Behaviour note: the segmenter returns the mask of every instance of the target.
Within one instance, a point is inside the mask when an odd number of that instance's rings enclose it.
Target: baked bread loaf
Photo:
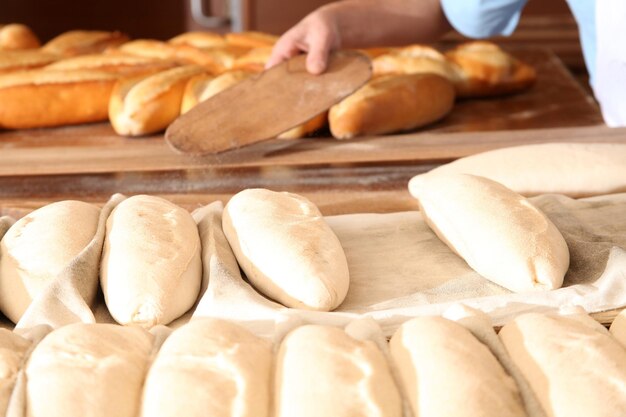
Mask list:
[[[142,417],[201,417],[205,416],[218,417],[267,417],[269,413],[272,366],[272,347],[270,343],[252,334],[246,330],[230,322],[212,319],[196,319],[173,332],[165,341],[147,375],[143,396]]]
[[[329,114],[330,129],[334,137],[340,139],[349,139],[356,136],[384,134],[413,129],[432,123],[442,118],[452,110],[455,97],[454,87],[447,79],[435,74],[410,74],[406,75],[392,75],[375,78],[354,93],[331,108]]]
[[[525,196],[554,193],[567,195],[574,198],[615,193],[626,191],[626,144],[606,143],[548,143],[502,148],[466,157],[438,167],[429,172],[433,174],[470,174],[489,178]]]
[[[525,377],[542,406],[548,417],[570,417],[574,416],[597,417],[610,417],[622,415],[626,409],[626,350],[607,333],[606,329],[589,317],[581,315],[565,317],[554,315],[532,313],[520,316],[504,326],[499,334],[510,356]]]
[[[0,51],[0,74],[34,69],[46,66],[58,60],[58,56],[38,50],[20,50],[16,51]]]
[[[169,43],[176,45],[187,45],[202,49],[224,46],[226,43],[225,37],[220,34],[208,31],[193,31],[181,34],[169,40]]]
[[[224,232],[239,264],[252,284],[263,294],[289,307],[313,310],[330,311],[339,306],[346,296],[349,284],[349,272],[345,254],[337,237],[325,221],[317,207],[304,197],[294,194],[263,189],[247,189],[233,196],[225,207],[222,221]]]
[[[149,58],[165,60],[171,60],[175,61],[177,58],[177,47],[168,43],[156,40],[148,39],[139,39],[127,42],[115,48],[111,48],[107,50],[107,53],[118,53]]]
[[[173,68],[176,64],[171,61],[121,54],[94,54],[90,55],[85,55],[64,59],[45,67],[46,70],[64,71],[71,70],[94,70],[114,73],[123,76],[136,76],[158,72]]]
[[[455,83],[459,97],[481,97],[499,95],[519,92],[530,88],[536,80],[536,72],[534,68],[520,61],[504,51],[494,43],[483,41],[475,41],[462,44],[445,53],[446,57],[460,68],[460,79]]]
[[[278,351],[275,381],[275,417],[318,417],[322,416],[345,417],[402,417],[402,404],[400,395],[383,354],[373,341],[361,341],[354,339],[338,328],[328,326],[306,325],[294,330],[286,336]]]
[[[179,116],[185,86],[188,80],[195,75],[202,73],[204,69],[198,66],[183,66],[148,76],[149,77],[120,80],[113,90],[109,105],[109,118],[116,132],[121,135],[136,136],[154,133],[164,129]]]
[[[400,375],[401,383],[405,397],[409,400],[414,416],[452,416],[456,415],[490,417],[510,416],[526,417],[519,391],[514,381],[505,371],[493,354],[465,328],[460,324],[438,317],[417,317],[403,324],[392,337],[390,343],[391,356]]]
[[[460,77],[459,68],[442,54],[433,48],[422,45],[412,45],[407,47],[394,49],[385,54],[379,56],[372,60],[373,75],[377,76],[391,74],[403,74],[432,73],[440,75],[454,83],[458,82]]]
[[[372,60],[380,56],[388,53],[396,49],[397,48],[385,47],[373,47],[371,48],[357,49],[357,51],[362,53],[367,56]]]
[[[253,75],[251,72],[238,70],[239,71],[231,71],[224,73],[219,76],[215,77],[209,74],[202,74],[192,77],[188,82],[185,88],[181,109],[181,114],[188,111],[199,103],[204,101],[237,84],[247,78]]]
[[[102,52],[109,48],[116,47],[129,40],[128,36],[120,32],[74,30],[66,32],[54,38],[45,44],[42,48],[43,51],[58,55],[69,56],[98,53]]]
[[[181,61],[195,64],[203,66],[210,72],[214,74],[219,74],[232,68],[237,58],[245,53],[250,49],[242,47],[229,45],[204,49],[200,49],[187,45],[180,45],[176,47],[178,48],[177,55]]]
[[[68,200],[53,203],[36,210],[19,220],[9,229],[0,242],[0,309],[12,322],[17,323],[34,298],[50,284],[90,242],[96,233],[99,219],[100,209],[94,205],[83,202]],[[98,272],[96,269],[90,279],[94,282],[92,294],[88,294],[86,301],[89,305],[95,297],[97,289]]]
[[[0,25],[0,50],[11,50],[34,49],[40,47],[40,42],[38,38],[28,26],[21,24],[9,24],[5,25]]]
[[[265,70],[265,65],[269,59],[271,55],[272,51],[272,47],[261,47],[253,49],[241,56],[236,59],[232,65],[232,69],[236,69],[249,71],[254,72],[261,72]]]
[[[114,85],[117,80],[117,75],[98,71],[55,71],[35,70],[33,71],[7,74],[0,76],[0,128],[17,129],[48,127],[103,121],[107,119],[109,98]]]
[[[149,328],[159,324],[167,324],[181,316],[193,306],[200,290],[202,271],[200,240],[197,228],[193,219],[187,211],[159,197],[142,195],[137,195],[124,200],[113,211],[107,221],[100,276],[105,301],[111,315],[118,323],[126,325],[138,325]]]
[[[109,324],[86,324],[80,323],[64,326],[54,331],[45,337],[33,351],[26,367],[27,381],[27,415],[31,417],[134,417],[138,415],[140,407],[142,385],[147,370],[153,339],[149,333],[139,327],[125,327]]]
[[[310,120],[304,123],[278,135],[277,138],[280,139],[295,139],[302,138],[308,136],[321,129],[327,126],[328,122],[328,112],[323,112]]]
[[[255,31],[246,31],[242,32],[233,32],[225,34],[226,42],[229,44],[248,48],[271,47],[279,40],[277,36],[266,33]]]
[[[550,290],[561,287],[569,265],[569,250],[562,235],[550,219],[523,197],[500,184],[486,178],[463,174],[439,175],[415,176],[409,183],[409,192],[416,198],[425,221],[438,237],[482,276],[514,292]]]
[[[0,415],[5,416],[7,411],[8,405],[18,376],[18,372],[22,369],[25,359],[26,354],[32,343],[9,330],[1,328],[0,331]]]

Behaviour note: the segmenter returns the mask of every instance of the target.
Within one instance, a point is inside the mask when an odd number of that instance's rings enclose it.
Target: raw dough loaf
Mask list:
[[[324,220],[318,208],[304,197],[294,194],[263,189],[249,189],[236,194],[225,207],[223,217],[223,229],[241,267],[250,281],[259,291],[289,307],[327,311],[335,309],[345,298],[349,285],[349,272],[345,254],[337,237]]]
[[[341,329],[329,326],[307,325],[298,328],[287,335],[278,352],[275,389],[275,401],[276,417],[318,417],[322,416],[345,417],[402,417],[401,399],[384,356],[373,341],[359,341],[349,336]]]
[[[500,184],[485,178],[466,174],[436,175],[417,176],[409,184],[410,193],[417,199],[424,218],[439,238],[464,259],[473,269],[484,277],[512,291],[519,292],[560,288],[569,265],[569,252],[565,240],[554,224],[539,210],[523,197]]]
[[[626,144],[598,143],[548,143],[499,149],[466,157],[441,166],[423,175],[461,173],[477,175],[492,179],[525,196],[553,193],[564,194],[574,198],[595,195],[602,195],[626,191]]]
[[[526,378],[549,417],[614,417],[623,415],[626,408],[626,351],[600,326],[588,316],[568,317],[531,313],[519,317],[502,328],[500,336],[510,355]]]
[[[27,364],[27,416],[32,417],[135,417],[139,411],[142,385],[147,369],[153,338],[149,333],[139,327],[125,327],[109,324],[89,324],[79,323],[66,326],[52,332],[41,341],[34,350]]]
[[[147,417],[201,417],[205,416],[218,417],[267,417],[269,413],[269,389],[271,380],[272,350],[271,344],[236,325],[226,321],[211,319],[197,319],[180,328],[170,335],[163,345],[147,376],[144,390],[142,416]]]
[[[128,198],[117,206],[107,220],[107,233],[104,245],[101,269],[101,283],[107,306],[114,319],[121,324],[135,324],[147,327],[168,323],[179,317],[192,307],[197,298],[200,289],[202,269],[200,253],[200,240],[195,222],[187,211],[159,197],[139,195]]]
[[[410,403],[414,416],[443,416],[522,417],[526,416],[516,384],[485,345],[478,341],[469,331],[459,324],[439,317],[419,317],[406,322],[396,332],[390,342],[390,349],[393,360],[399,372],[404,392]]]
[[[19,371],[23,365],[25,355],[31,344],[29,341],[6,329],[0,329],[0,415],[5,416],[8,405],[17,377]]]
[[[0,309],[14,324],[18,322],[32,301],[85,248],[93,238],[97,229],[100,211],[98,207],[84,202],[68,200],[50,204],[34,211],[16,222],[7,232],[0,243]],[[93,290],[85,299],[88,304],[92,303],[97,291],[97,268],[90,277],[94,281]]]

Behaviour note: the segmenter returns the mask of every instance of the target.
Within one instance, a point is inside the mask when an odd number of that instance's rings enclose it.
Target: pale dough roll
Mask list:
[[[439,317],[419,317],[404,323],[396,332],[390,342],[391,356],[400,374],[404,392],[410,403],[414,416],[441,416],[522,417],[526,416],[518,389],[514,381],[506,372],[492,353],[467,330],[461,325]]]
[[[349,283],[349,274],[346,256],[337,237],[325,221],[317,207],[304,197],[294,194],[263,189],[247,189],[233,196],[224,209],[223,228],[239,264],[252,284],[265,295],[289,307],[328,311],[339,306],[347,294]]]
[[[5,416],[8,405],[17,377],[18,372],[22,368],[26,353],[30,346],[31,342],[6,329],[0,329],[0,415]]]
[[[521,316],[504,326],[499,334],[511,357],[523,374],[538,398],[549,417],[614,417],[623,415],[626,408],[626,350],[607,334],[606,329],[601,328],[588,316],[574,318],[532,313]]]
[[[348,139],[358,136],[384,134],[413,129],[432,123],[442,118],[450,112],[454,104],[455,94],[454,88],[450,81],[436,74],[424,73],[422,74],[388,75],[370,80],[367,84],[331,108],[329,112],[329,122],[332,135],[338,139]]]
[[[518,292],[548,290],[561,287],[569,265],[569,250],[563,237],[554,224],[525,198],[500,184],[486,178],[463,174],[437,175],[416,176],[409,184],[409,191],[418,201],[424,219],[437,236],[459,255],[480,275],[512,291]]]
[[[159,197],[139,195],[125,200],[117,206],[107,220],[105,240],[101,268],[101,283],[107,306],[114,319],[121,324],[134,324],[146,327],[169,323],[189,310],[196,300],[200,289],[202,269],[200,254],[200,241],[197,228],[190,214],[185,210]]]
[[[275,417],[318,417],[322,416],[345,417],[402,417],[402,405],[401,398],[384,355],[373,341],[362,341],[354,339],[338,328],[327,326],[308,325],[297,328],[287,335],[280,347],[277,359],[275,390]]]
[[[270,343],[229,322],[212,319],[198,319],[187,324],[170,335],[161,348],[157,357],[148,374],[144,387],[142,417],[205,417],[267,417],[269,413],[270,391],[272,364],[272,347]]]
[[[7,232],[0,243],[0,310],[16,324],[35,297],[48,286],[62,270],[68,267],[70,263],[92,240],[97,230],[100,209],[92,204],[70,200],[50,204],[32,212],[15,223]],[[93,285],[94,290],[85,301],[90,305],[95,296],[97,285]],[[96,283],[98,271],[94,270],[91,277]]]
[[[626,144],[606,143],[547,143],[498,149],[462,158],[434,169],[430,173],[458,174],[462,173],[482,176],[496,181],[525,196],[552,193],[564,194],[573,197],[608,194],[626,191]]]
[[[27,416],[32,417],[135,417],[139,413],[142,386],[151,352],[153,339],[149,333],[137,327],[125,327],[108,324],[86,324],[81,323],[65,326],[49,334],[35,348],[27,364]]]

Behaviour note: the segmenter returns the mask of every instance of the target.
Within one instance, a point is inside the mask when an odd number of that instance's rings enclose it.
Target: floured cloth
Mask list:
[[[90,306],[85,302],[86,294],[92,294],[97,291],[99,286],[98,279],[100,264],[100,260],[105,233],[106,220],[113,209],[124,197],[116,193],[101,210],[95,235],[85,248],[52,280],[44,290],[35,297],[15,328],[28,329],[35,326],[45,324],[55,328],[75,322],[96,322]],[[5,227],[0,225],[0,232]],[[7,222],[0,220],[2,225]]]
[[[488,314],[497,327],[520,313],[546,310],[567,305],[580,306],[590,313],[626,306],[626,193],[576,200],[560,195],[544,195],[531,198],[532,202],[547,214],[564,236],[571,254],[571,264],[562,289],[546,292],[515,294],[481,277],[437,238],[424,222],[419,212],[406,212],[386,214],[353,214],[327,217],[328,222],[338,236],[347,255],[351,278],[347,299],[335,312],[329,313],[287,309],[261,296],[244,280],[225,241],[221,225],[221,203],[214,203],[202,209],[212,217],[209,233],[202,233],[207,288],[192,315],[196,317],[209,316],[235,320],[262,334],[273,326],[272,322],[287,312],[299,315],[309,322],[342,325],[360,315],[373,318],[381,325],[386,336],[390,336],[397,327],[408,318],[418,315],[439,315],[453,303],[461,301]]]

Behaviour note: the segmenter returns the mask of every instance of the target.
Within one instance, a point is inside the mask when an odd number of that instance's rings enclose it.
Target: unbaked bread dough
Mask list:
[[[438,317],[418,317],[403,324],[396,332],[390,342],[391,356],[399,373],[404,392],[410,403],[414,416],[450,416],[459,415],[489,417],[526,417],[519,391],[513,379],[509,376],[489,349],[460,324]]]
[[[53,203],[36,210],[19,220],[9,229],[0,243],[0,309],[12,322],[17,323],[32,301],[45,287],[51,283],[90,242],[96,233],[100,211],[98,207],[84,202],[68,200]],[[97,285],[93,285],[94,290],[85,301],[90,304],[95,296]],[[97,268],[90,278],[97,280]]]
[[[66,326],[52,332],[41,341],[34,350],[27,364],[27,416],[32,417],[135,417],[139,411],[143,383],[152,346],[153,337],[146,331],[136,326],[130,327],[108,324],[89,324],[79,323]]]
[[[289,307],[327,311],[335,309],[345,298],[349,285],[349,272],[345,254],[337,237],[325,221],[317,207],[304,197],[292,193],[276,192],[264,189],[247,189],[233,196],[224,209],[223,220],[224,232],[243,271],[254,286],[265,295]]]
[[[402,417],[402,405],[400,396],[384,356],[375,343],[371,340],[361,341],[351,338],[341,329],[329,326],[306,325],[300,327],[288,334],[282,343],[278,352],[275,387],[275,405],[276,417],[318,417],[322,416],[345,417]]]
[[[144,390],[142,416],[147,417],[205,417],[268,417],[269,409],[272,357],[272,345],[267,341],[257,337],[241,327],[229,322],[215,319],[197,319],[180,328],[170,335],[163,345],[147,376]]]
[[[0,329],[0,415],[5,416],[9,402],[17,377],[18,372],[22,367],[25,358],[24,357],[31,344],[31,342],[12,332],[6,329]]]
[[[424,175],[461,173],[477,175],[492,179],[525,196],[552,193],[563,194],[574,197],[609,194],[626,191],[626,144],[606,143],[548,143],[505,148],[482,153],[462,158],[436,168]]]
[[[114,319],[121,324],[136,324],[146,327],[151,327],[157,324],[166,324],[181,316],[194,305],[199,293],[202,272],[200,239],[195,222],[187,211],[162,198],[144,195],[137,195],[129,198],[119,204],[108,218],[101,268],[101,283],[107,306]]]
[[[462,257],[473,269],[484,277],[512,291],[520,292],[555,289],[561,287],[569,265],[569,252],[565,240],[554,224],[525,198],[494,181],[481,177],[463,174],[436,174],[417,177],[410,183],[410,192],[417,199],[424,218],[433,231],[454,251]]]
[[[626,408],[626,350],[601,327],[588,316],[569,317],[532,313],[520,316],[504,326],[500,332],[500,337],[513,360],[523,373],[549,417],[614,417],[623,415]]]

